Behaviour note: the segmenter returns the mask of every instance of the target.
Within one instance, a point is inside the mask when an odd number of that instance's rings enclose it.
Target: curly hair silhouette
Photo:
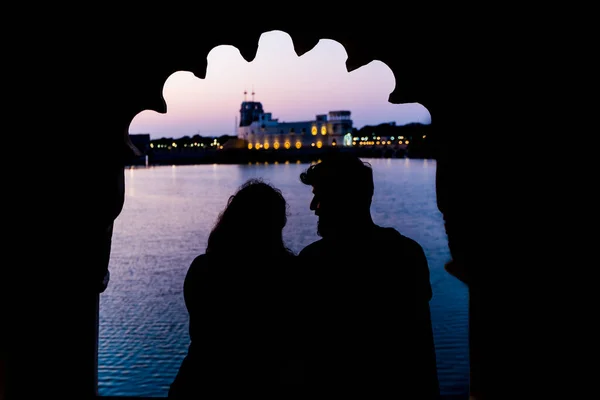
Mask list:
[[[259,178],[252,178],[243,183],[234,194],[229,197],[226,207],[220,214],[209,236],[206,253],[212,253],[231,254],[233,247],[239,252],[244,250],[266,254],[291,253],[290,249],[285,246],[283,239],[283,229],[287,222],[288,205],[280,190]]]

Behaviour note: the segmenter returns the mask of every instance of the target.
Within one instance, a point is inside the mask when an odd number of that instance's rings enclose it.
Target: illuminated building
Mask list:
[[[262,103],[253,100],[251,101],[242,101],[240,112],[240,122],[238,127],[237,138],[243,140],[248,149],[282,149],[310,147],[320,148],[334,146],[352,146],[352,132],[353,128],[350,111],[330,111],[326,114],[316,115],[315,120],[296,122],[281,122],[277,119],[272,118],[272,113],[264,111]]]

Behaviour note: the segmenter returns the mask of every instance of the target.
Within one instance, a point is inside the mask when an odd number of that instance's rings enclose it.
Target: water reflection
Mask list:
[[[227,199],[243,181],[251,177],[261,177],[279,187],[289,202],[289,217],[284,236],[290,248],[296,251],[316,239],[316,218],[309,208],[312,190],[299,182],[299,174],[310,164],[287,161],[281,164],[205,165],[135,168],[126,172],[126,198],[122,213],[115,222],[112,251],[110,260],[111,282],[105,293],[101,294],[99,349],[99,393],[104,396],[166,396],[167,390],[187,349],[188,339],[187,314],[182,296],[183,278],[192,259],[205,249],[208,234]],[[372,206],[373,220],[379,224],[393,227],[422,244],[430,266],[433,295],[431,306],[441,388],[444,394],[466,394],[468,385],[467,318],[467,292],[465,287],[446,273],[443,267],[449,256],[442,217],[436,205],[435,186],[435,160],[369,159],[374,169],[375,195]]]

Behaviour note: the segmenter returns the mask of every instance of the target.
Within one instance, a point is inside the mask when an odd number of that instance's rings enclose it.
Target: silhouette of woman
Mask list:
[[[295,254],[284,244],[283,229],[287,222],[287,203],[280,190],[259,179],[251,179],[244,183],[228,200],[209,236],[206,251],[194,259],[187,272],[184,283],[184,299],[189,315],[189,332],[191,341],[186,355],[169,391],[169,398],[189,398],[216,393],[248,393],[248,387],[265,389],[281,383],[301,383],[299,342],[298,309],[298,281],[295,276]]]

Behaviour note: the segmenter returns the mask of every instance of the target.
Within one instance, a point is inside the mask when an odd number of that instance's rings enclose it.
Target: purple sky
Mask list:
[[[129,134],[149,133],[152,139],[167,137],[177,138],[198,134],[205,136],[235,135],[236,125],[239,121],[239,110],[246,90],[246,100],[253,99],[262,103],[264,110],[282,122],[306,121],[314,120],[316,115],[338,110],[350,110],[354,128],[394,121],[399,125],[414,122],[430,123],[430,115],[427,109],[418,103],[392,104],[388,102],[388,97],[395,87],[395,79],[390,67],[379,61],[374,61],[349,73],[345,65],[347,54],[343,46],[334,40],[323,39],[311,50],[300,57],[294,52],[292,36],[282,31],[272,31],[261,34],[255,59],[250,62],[244,60],[237,48],[228,45],[216,46],[207,55],[208,65],[205,79],[196,78],[191,72],[181,71],[172,74],[165,82],[163,93],[167,106],[167,114],[160,114],[149,110],[143,111],[134,117],[129,128]]]

